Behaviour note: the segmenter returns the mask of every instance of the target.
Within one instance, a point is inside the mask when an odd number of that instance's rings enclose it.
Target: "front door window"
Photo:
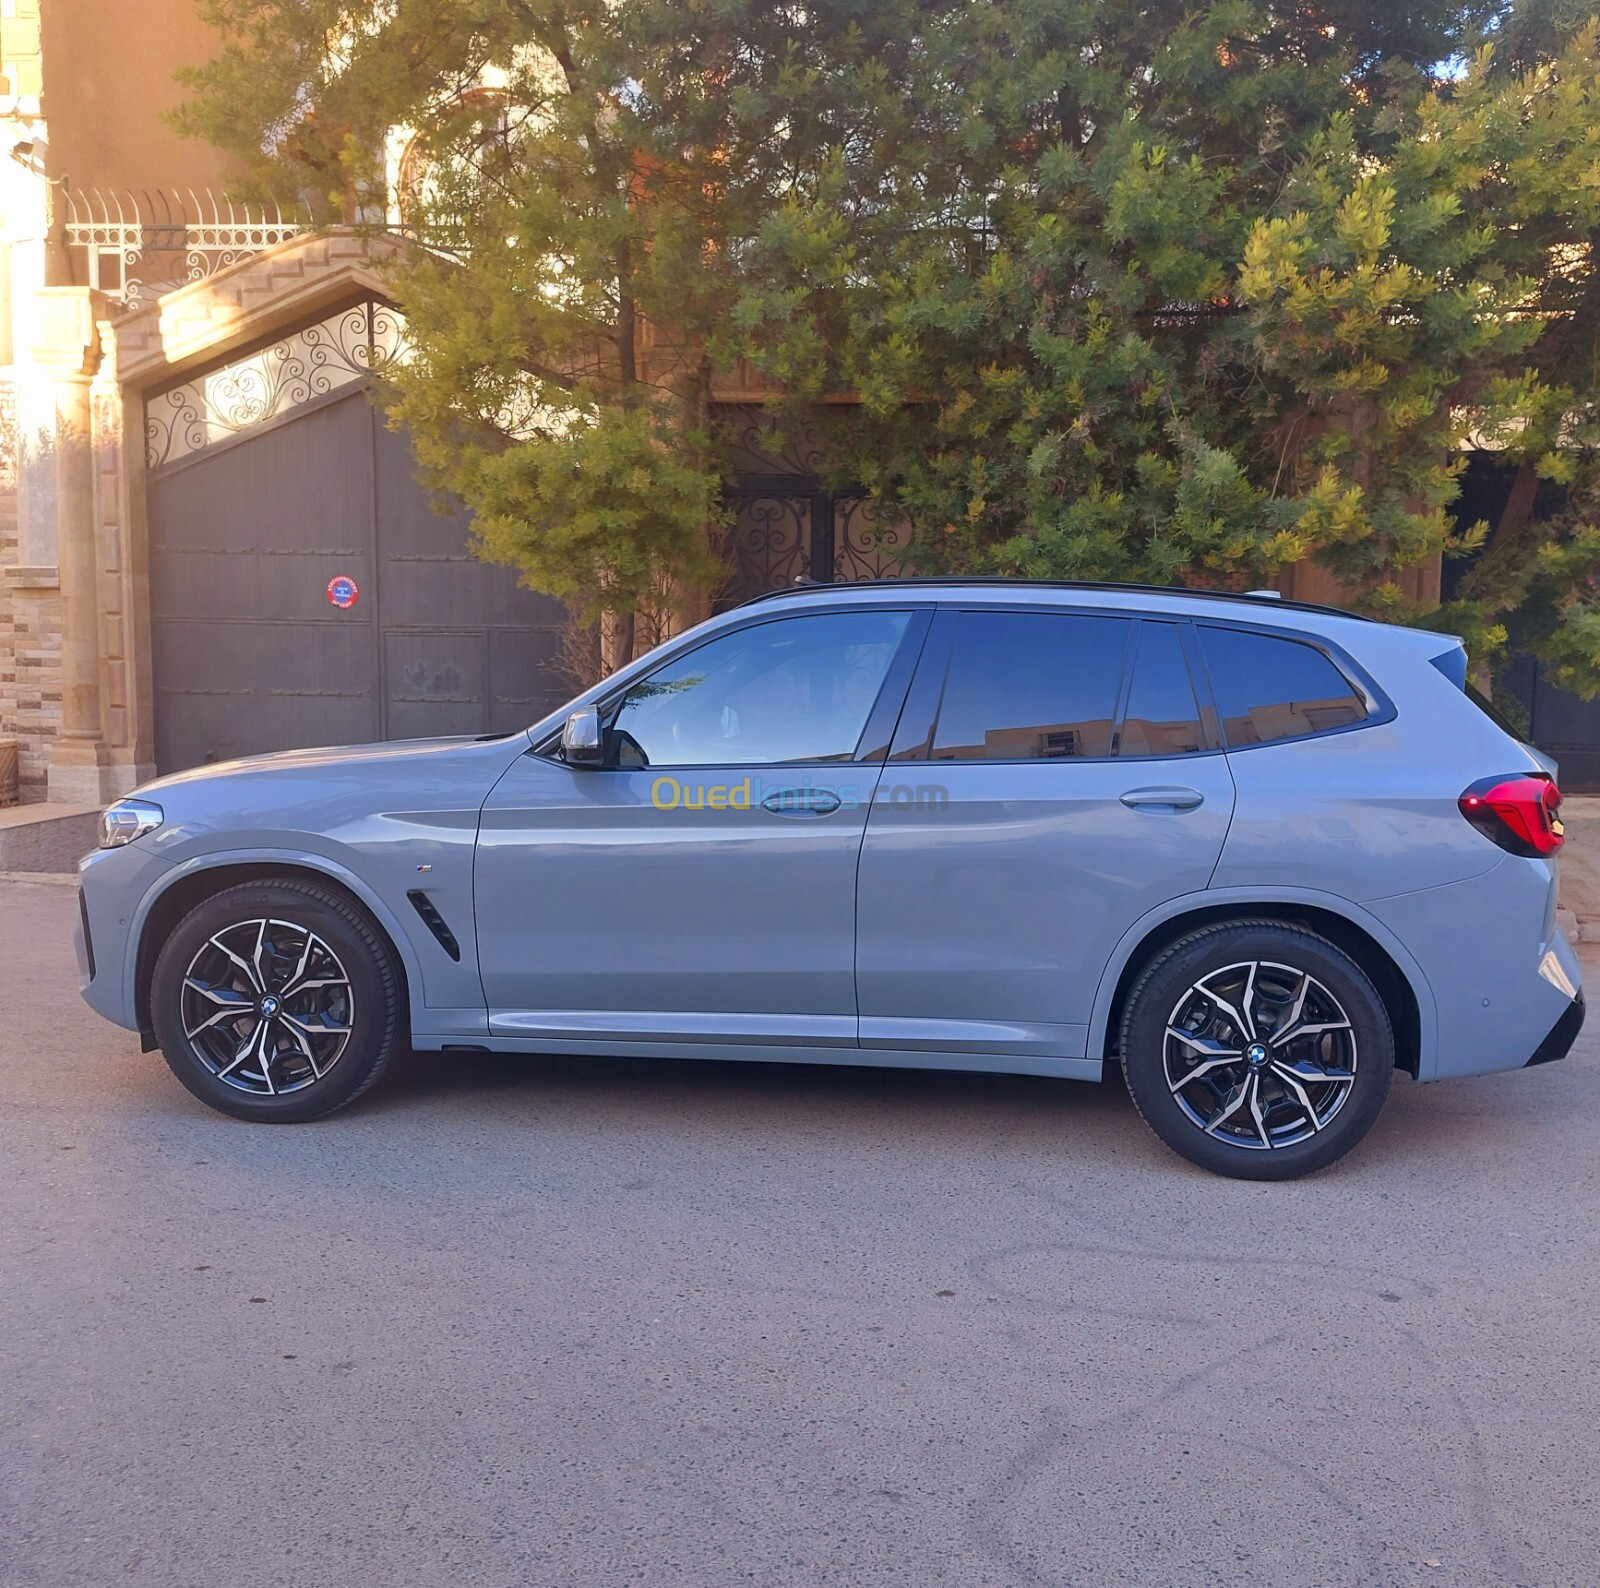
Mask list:
[[[721,767],[848,761],[853,758],[910,616],[907,612],[849,611],[774,619],[725,634],[676,659],[628,689],[611,727],[614,764],[620,768]]]

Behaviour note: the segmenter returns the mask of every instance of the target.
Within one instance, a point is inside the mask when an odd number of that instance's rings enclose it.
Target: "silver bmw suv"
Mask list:
[[[1240,1178],[1289,1179],[1336,1161],[1368,1132],[1398,1067],[1421,1082],[1543,1063],[1566,1054],[1584,1018],[1578,961],[1556,924],[1555,856],[1563,838],[1553,766],[1474,703],[1459,641],[1281,600],[1139,587],[930,580],[787,589],[724,614],[670,642],[525,731],[503,736],[290,751],[163,777],[106,811],[100,848],[82,861],[80,968],[89,1004],[162,1051],[179,1081],[211,1106],[248,1121],[308,1121],[356,1099],[402,1048],[793,1061],[998,1071],[1095,1081],[1116,1065],[1150,1128],[1194,1164]]]

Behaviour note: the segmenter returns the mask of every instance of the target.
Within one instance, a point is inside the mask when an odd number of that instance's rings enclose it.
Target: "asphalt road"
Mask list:
[[[417,1056],[354,1110],[309,1127],[251,1127],[212,1114],[78,1001],[68,937],[75,900],[68,887],[0,884],[0,1583],[38,1588],[133,1583],[161,1588],[792,1585],[1593,1584],[1600,1579],[1598,1308],[1600,1039],[1545,1070],[1428,1087],[1399,1081],[1376,1131],[1344,1164],[1310,1181],[1272,1187],[1210,1178],[1162,1150],[1117,1087],[826,1068]]]

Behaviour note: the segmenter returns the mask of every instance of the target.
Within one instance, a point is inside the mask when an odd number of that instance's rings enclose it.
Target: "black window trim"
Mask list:
[[[752,763],[709,763],[661,768],[586,767],[585,772],[644,771],[659,770],[667,774],[725,772],[737,767],[792,768],[802,771],[879,764],[884,760],[897,722],[903,712],[938,604],[927,600],[887,600],[837,606],[753,613],[749,620],[728,625],[690,645],[659,648],[664,652],[656,666],[634,675],[626,683],[592,701],[607,732],[628,691],[663,668],[725,637],[777,622],[849,612],[885,612],[906,614],[909,620],[890,663],[853,754],[848,760],[813,760]],[[531,749],[529,753],[556,766],[567,767],[558,753],[565,721]],[[894,695],[896,685],[899,693],[891,714],[888,703]],[[876,755],[869,747],[877,743]]]
[[[1358,732],[1393,722],[1399,716],[1394,704],[1370,676],[1341,646],[1321,635],[1308,631],[1277,626],[1198,617],[1190,622],[1195,632],[1195,653],[1190,665],[1195,668],[1214,716],[1218,740],[1229,755]],[[1204,650],[1204,641],[1198,629],[1233,631],[1304,644],[1321,653],[1363,702],[1367,713],[1359,722],[1228,747]]]
[[[1181,624],[1181,638],[1200,714],[1202,729],[1209,753],[1226,753],[1225,737],[1200,639],[1194,624],[1186,618]]]
[[[1186,759],[1219,753],[1224,749],[1220,732],[1212,730],[1216,713],[1206,710],[1210,701],[1209,680],[1203,682],[1195,666],[1190,622],[1184,617],[1168,617],[1158,614],[1138,613],[1125,669],[1112,738],[1112,755],[1106,758],[1135,763]],[[1146,626],[1164,624],[1175,629],[1187,672],[1203,742],[1202,749],[1152,755],[1127,755],[1120,753],[1120,746]]]
[[[904,702],[889,754],[889,761],[927,762],[944,693],[958,625],[959,608],[941,606],[936,611],[923,646],[919,664]]]

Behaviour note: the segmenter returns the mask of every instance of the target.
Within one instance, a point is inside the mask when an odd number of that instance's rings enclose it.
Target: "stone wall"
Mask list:
[[[14,574],[18,564],[17,435],[15,395],[9,382],[0,382],[0,736],[19,739],[20,792],[24,802],[44,799],[47,761],[48,744],[60,728],[61,712],[59,657],[62,607],[58,590],[21,585]]]

